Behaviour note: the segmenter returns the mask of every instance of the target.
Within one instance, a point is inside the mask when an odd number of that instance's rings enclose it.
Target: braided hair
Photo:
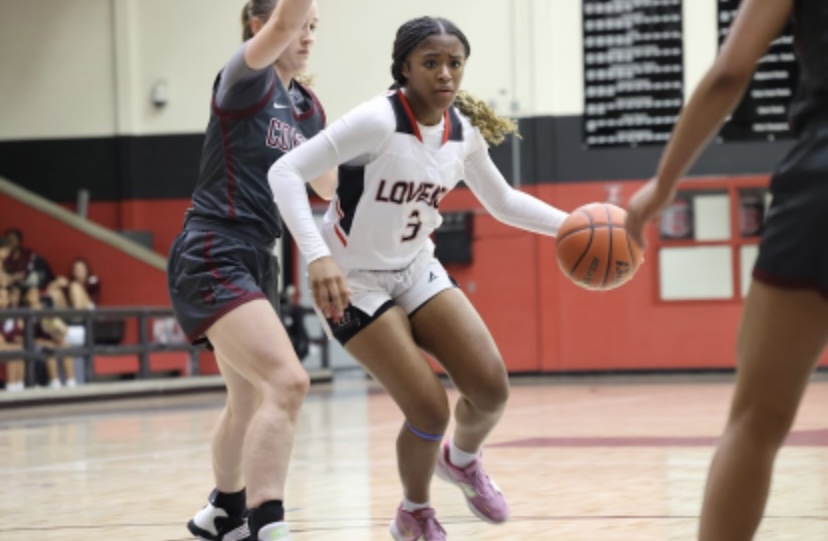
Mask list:
[[[445,18],[433,17],[419,17],[406,22],[398,29],[393,47],[391,73],[395,82],[394,87],[400,88],[406,86],[408,80],[403,74],[403,66],[414,49],[427,38],[433,35],[449,34],[458,38],[464,47],[466,59],[470,56],[471,50],[470,43],[462,31],[453,23]],[[465,91],[459,91],[453,105],[471,120],[471,124],[478,128],[488,144],[495,145],[502,143],[508,133],[517,133],[517,125],[513,120],[501,117],[485,102]]]

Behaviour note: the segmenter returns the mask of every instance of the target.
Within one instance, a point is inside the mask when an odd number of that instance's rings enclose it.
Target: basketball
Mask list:
[[[643,260],[640,247],[628,237],[625,229],[626,211],[620,207],[607,203],[590,203],[574,210],[563,223],[557,236],[556,251],[559,265],[565,275],[577,285],[585,289],[604,291],[614,289],[629,281],[635,274]]]

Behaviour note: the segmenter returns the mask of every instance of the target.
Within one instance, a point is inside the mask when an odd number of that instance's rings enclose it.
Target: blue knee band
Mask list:
[[[429,441],[433,442],[437,442],[442,441],[444,435],[434,435],[430,434],[420,431],[413,426],[410,422],[406,421],[405,425],[408,430],[415,435],[420,438]]]

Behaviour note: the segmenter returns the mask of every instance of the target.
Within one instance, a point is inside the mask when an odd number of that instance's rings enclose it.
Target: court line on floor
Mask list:
[[[685,520],[698,520],[700,515],[553,515],[549,516],[535,515],[513,515],[509,522],[543,522],[592,521]],[[355,517],[331,518],[291,519],[292,533],[298,533],[339,529],[351,529],[369,527],[386,526],[391,516],[379,518],[359,518]],[[160,528],[183,527],[181,522],[166,522],[162,523],[115,523],[80,525],[57,525],[34,527],[33,526],[0,528],[0,533],[27,532],[38,532],[60,530],[90,530],[118,528]],[[817,521],[828,521],[828,515],[768,515],[762,518],[767,521],[790,520]],[[473,517],[449,516],[441,516],[441,523],[448,525],[475,524],[481,522]],[[312,527],[308,524],[330,524],[331,526]],[[363,524],[347,524],[361,521]]]
[[[72,471],[84,470],[94,465],[107,464],[134,460],[151,459],[204,452],[209,449],[209,441],[201,445],[171,449],[162,451],[139,453],[101,458],[96,458],[36,466],[9,468],[0,468],[0,476],[24,473],[67,470]],[[365,424],[355,427],[326,431],[322,437],[319,433],[297,434],[296,441],[311,441],[323,437],[329,439],[337,439],[377,431],[398,429],[402,420],[378,424]],[[586,406],[605,406],[609,404],[614,404],[646,400],[648,397],[609,397],[562,404],[555,409],[582,408]],[[538,407],[524,406],[508,410],[509,415],[517,413],[536,411]]]

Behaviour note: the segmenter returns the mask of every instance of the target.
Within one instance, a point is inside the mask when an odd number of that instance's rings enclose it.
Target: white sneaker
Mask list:
[[[76,379],[72,378],[66,380],[65,386],[70,388],[77,387],[77,384]]]
[[[49,386],[51,388],[61,388],[62,384],[60,380],[58,379],[54,379],[50,381]]]

